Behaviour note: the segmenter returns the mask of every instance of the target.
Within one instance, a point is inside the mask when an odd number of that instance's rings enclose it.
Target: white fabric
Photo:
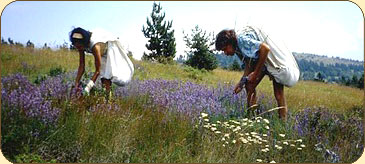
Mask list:
[[[107,43],[106,52],[102,57],[100,75],[101,78],[110,79],[114,83],[120,86],[123,86],[130,82],[132,78],[134,72],[134,68],[133,64],[125,52],[118,39],[106,32],[101,30],[92,31],[92,35],[90,41],[90,50],[97,43]]]
[[[254,30],[260,40],[261,41],[269,46],[270,50],[265,65],[269,73],[275,78],[276,82],[277,82],[284,85],[288,87],[292,87],[293,86],[298,82],[300,74],[299,68],[295,59],[293,55],[288,49],[283,46],[276,44],[269,35],[268,35],[261,30],[253,27],[248,27],[244,30]]]
[[[91,80],[90,79],[84,90],[85,93],[88,94],[93,86],[94,86],[94,82]]]
[[[109,41],[114,41],[118,39],[112,35],[114,34],[112,34],[102,29],[93,29],[95,30],[91,30],[91,35],[89,47],[92,51],[92,47],[97,43],[107,43]]]

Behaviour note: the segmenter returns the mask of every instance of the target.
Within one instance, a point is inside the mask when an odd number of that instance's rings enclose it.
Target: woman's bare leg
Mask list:
[[[279,117],[284,120],[286,120],[287,116],[287,109],[286,102],[284,94],[284,88],[283,84],[277,83],[274,79],[273,82],[274,94],[279,108],[280,107],[284,107],[279,109]]]

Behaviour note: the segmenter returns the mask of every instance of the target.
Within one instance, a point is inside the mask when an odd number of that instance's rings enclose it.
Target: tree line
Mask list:
[[[303,59],[298,59],[297,57],[297,62],[301,72],[300,79],[303,80],[311,80],[325,82],[342,84],[348,86],[360,88],[364,88],[364,65],[348,64],[339,63],[331,64],[325,64],[322,62],[315,62]]]

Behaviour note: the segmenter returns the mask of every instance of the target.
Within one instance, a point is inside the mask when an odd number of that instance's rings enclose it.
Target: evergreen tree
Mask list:
[[[34,47],[34,45],[29,39],[26,44],[26,47],[29,48],[33,49]]]
[[[218,62],[216,58],[210,49],[210,48],[214,43],[213,39],[211,40],[208,38],[214,35],[210,34],[208,34],[197,26],[193,29],[192,30],[192,34],[188,35],[184,35],[184,41],[186,42],[186,46],[190,49],[187,53],[188,58],[186,62],[186,64],[191,66],[195,68],[201,69],[212,70],[218,67]]]
[[[4,38],[1,38],[1,44],[6,45],[8,44]]]
[[[165,13],[162,13],[162,8],[159,3],[158,5],[154,2],[152,11],[151,16],[151,20],[147,18],[147,27],[143,26],[142,32],[143,32],[145,37],[149,39],[147,45],[146,43],[146,48],[152,52],[148,54],[145,52],[142,58],[146,60],[157,61],[161,63],[168,63],[172,61],[175,56],[176,52],[176,45],[174,35],[174,30],[171,30],[172,25],[172,21],[167,21],[169,22],[164,21]]]
[[[363,75],[359,78],[358,82],[358,86],[357,87],[361,89],[365,88],[364,87],[364,74],[361,74]]]
[[[8,41],[10,45],[14,45],[14,42],[9,36]]]
[[[236,60],[234,60],[230,68],[230,70],[237,71],[241,71],[242,70],[240,65],[238,61]]]
[[[50,48],[47,44],[46,42],[43,47],[43,49],[50,49]]]
[[[314,80],[317,81],[324,82],[324,75],[320,72],[318,72],[315,76]]]
[[[177,60],[177,63],[184,63],[186,61],[184,56],[182,55],[181,55],[177,58],[176,62]]]
[[[70,45],[69,47],[68,44],[65,40],[64,43],[58,47],[62,50],[69,50]]]

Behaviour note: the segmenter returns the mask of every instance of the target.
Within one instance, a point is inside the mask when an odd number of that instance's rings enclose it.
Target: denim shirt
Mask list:
[[[242,56],[242,58],[247,58],[245,57],[251,58],[255,60],[257,60],[259,55],[258,54],[258,53],[260,46],[262,43],[254,34],[250,33],[245,33],[247,34],[242,34],[237,37],[237,42],[238,42],[237,46],[236,53],[239,57]]]

